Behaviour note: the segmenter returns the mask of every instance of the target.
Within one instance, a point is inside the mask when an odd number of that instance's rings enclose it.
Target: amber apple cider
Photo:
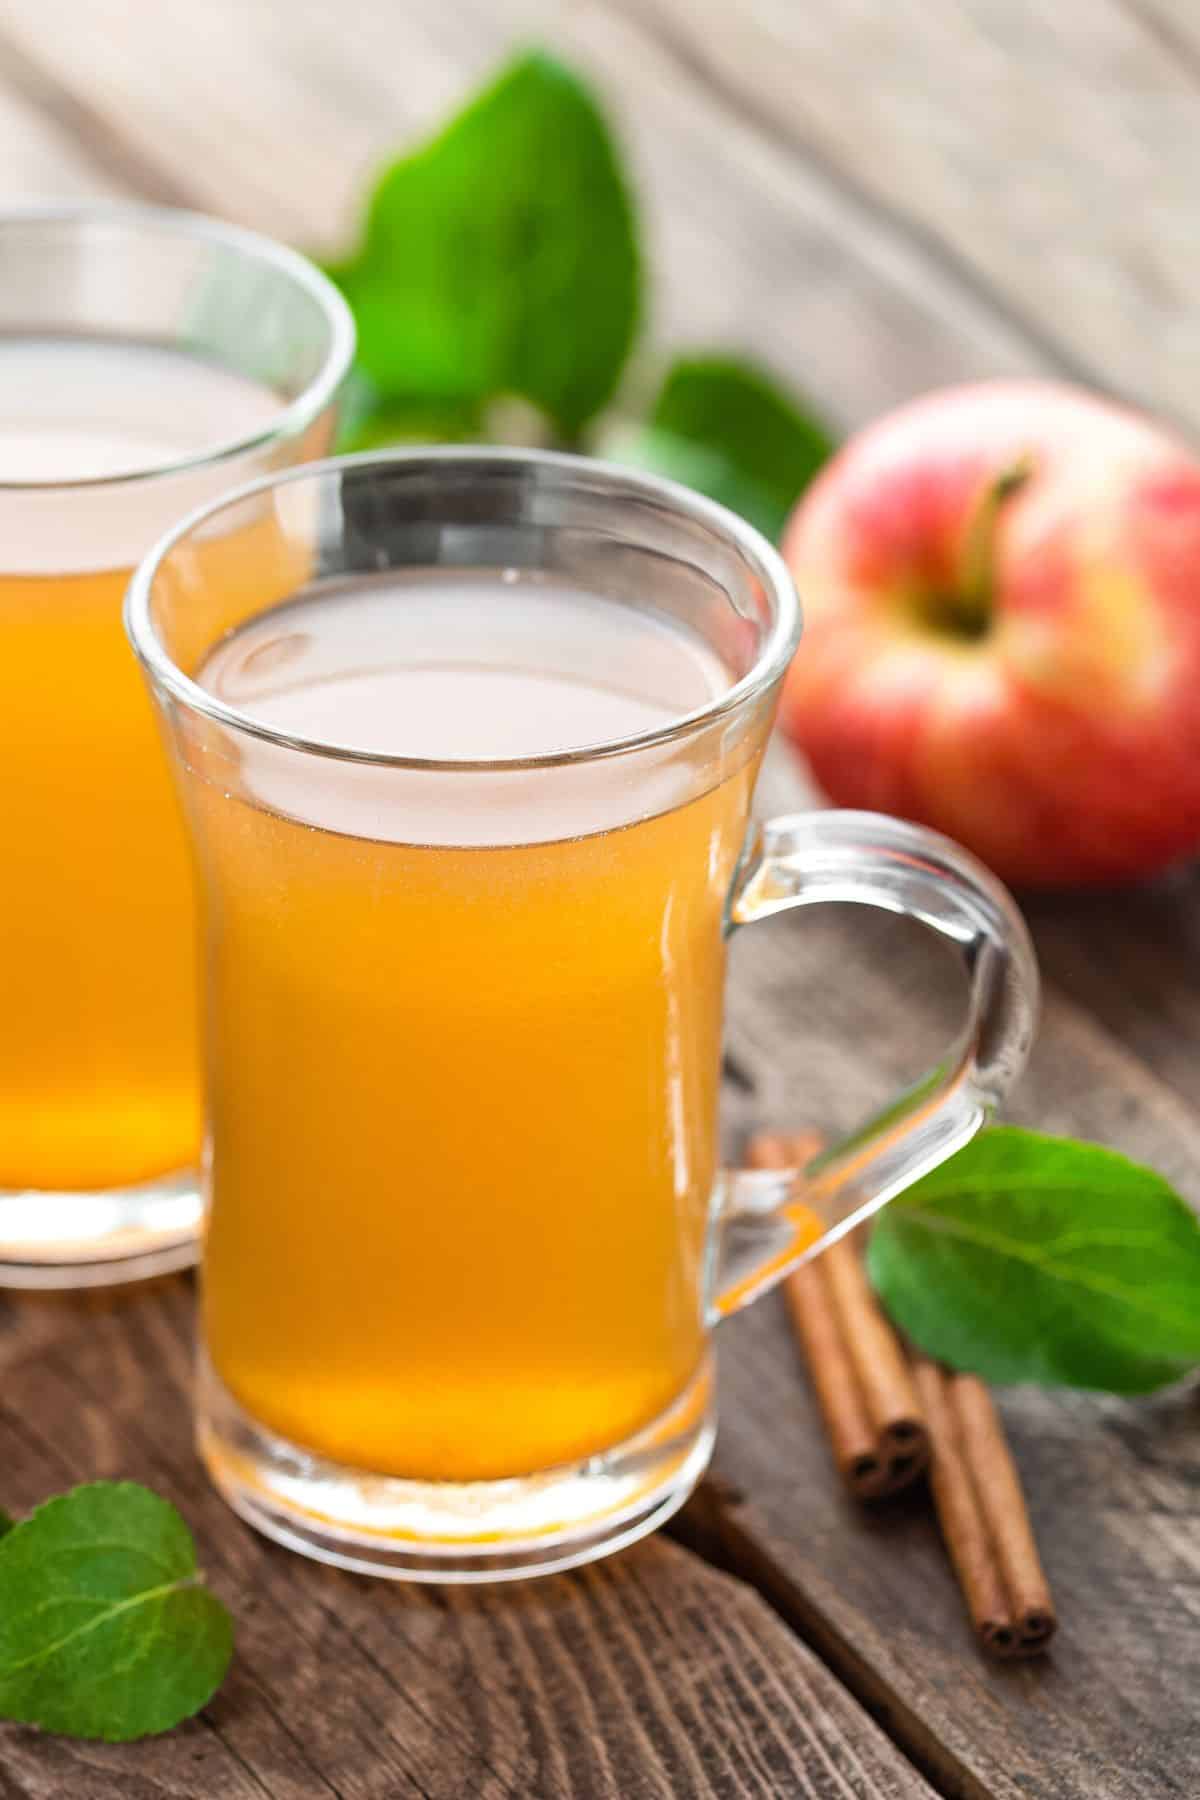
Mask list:
[[[525,1474],[605,1450],[652,1423],[687,1386],[703,1358],[703,1261],[714,1180],[725,900],[743,837],[759,742],[697,771],[679,743],[571,768],[372,767],[280,751],[243,738],[237,779],[193,783],[192,803],[207,894],[211,1200],[203,1285],[208,1351],[226,1388],[257,1421],[340,1464],[426,1481],[467,1481]],[[245,714],[292,736],[384,755],[458,762],[538,756],[661,728],[728,689],[729,674],[702,640],[662,616],[542,578],[489,572],[422,573],[300,596],[225,637],[201,669],[201,684]]]
[[[188,856],[170,777],[143,684],[122,630],[121,608],[130,565],[172,521],[162,514],[161,481],[110,483],[252,435],[269,424],[281,403],[269,390],[180,352],[120,341],[0,336],[0,610],[0,780],[3,784],[4,876],[0,904],[0,1190],[92,1190],[131,1184],[185,1166],[195,1157],[199,1134],[193,912]],[[230,544],[212,547],[214,559],[245,570],[245,555]]]

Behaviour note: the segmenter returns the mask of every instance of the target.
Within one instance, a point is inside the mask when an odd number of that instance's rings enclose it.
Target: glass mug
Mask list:
[[[121,1281],[194,1261],[200,1206],[195,1164],[201,1133],[192,874],[177,802],[144,686],[122,630],[121,606],[131,567],[180,513],[252,475],[312,458],[329,449],[335,395],[353,354],[353,325],[337,290],[302,257],[257,236],[205,218],[158,209],[89,205],[0,216],[0,778],[3,782],[4,882],[0,903],[0,1286],[69,1288]],[[213,584],[257,583],[254,534],[209,537],[202,552]]]
[[[252,485],[187,519],[144,561],[131,584],[126,623],[161,711],[188,809],[206,922],[210,1210],[203,1258],[198,1443],[213,1479],[239,1513],[292,1548],[353,1569],[410,1579],[472,1581],[561,1569],[610,1552],[656,1527],[683,1502],[708,1460],[714,1436],[712,1328],[970,1139],[1021,1070],[1035,1017],[1037,974],[1025,928],[1004,889],[973,859],[935,834],[873,814],[815,812],[748,829],[755,774],[799,629],[797,601],[782,560],[750,526],[694,492],[610,465],[552,453],[449,448],[334,460]],[[927,1079],[801,1174],[721,1171],[716,1155],[724,947],[730,932],[784,907],[854,901],[917,917],[954,946],[970,982],[962,1037]],[[235,609],[203,559],[209,537],[257,532],[256,597],[240,582]],[[529,749],[541,710],[562,703],[577,747]],[[489,731],[509,750],[481,755]]]

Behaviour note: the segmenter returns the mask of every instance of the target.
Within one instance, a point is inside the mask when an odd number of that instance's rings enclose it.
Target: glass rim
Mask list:
[[[131,645],[153,684],[196,713],[226,727],[280,747],[329,760],[384,768],[445,773],[506,773],[567,766],[624,755],[674,742],[733,714],[783,676],[800,638],[801,614],[795,587],[782,556],[754,526],[722,505],[673,480],[610,462],[563,452],[508,447],[444,445],[367,452],[323,459],[260,477],[192,510],[153,545],[134,570],[127,591],[123,618]],[[730,542],[765,590],[772,610],[771,625],[751,667],[719,695],[658,727],[569,749],[505,758],[429,758],[355,748],[282,731],[217,698],[180,669],[163,645],[150,614],[153,586],[163,564],[180,544],[224,511],[264,493],[298,481],[321,482],[351,469],[418,469],[456,463],[485,469],[531,467],[587,479],[616,495],[625,492],[652,499]]]
[[[26,482],[0,481],[0,494],[36,494],[126,487],[192,472],[266,450],[278,442],[300,435],[329,405],[353,364],[356,340],[352,312],[337,286],[305,255],[264,234],[194,210],[118,202],[69,202],[0,209],[0,243],[8,231],[21,228],[50,229],[57,227],[155,233],[225,246],[286,276],[314,300],[330,327],[330,343],[317,374],[262,427],[232,440],[159,463],[111,475]]]

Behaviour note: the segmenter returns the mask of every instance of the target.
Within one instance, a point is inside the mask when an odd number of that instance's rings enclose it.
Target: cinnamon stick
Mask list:
[[[899,1340],[876,1299],[857,1250],[848,1238],[830,1247],[824,1258],[827,1281],[869,1414],[894,1477],[902,1474],[910,1479],[928,1464],[929,1440],[912,1376]]]
[[[976,1376],[951,1373],[927,1356],[914,1355],[912,1368],[932,1441],[930,1485],[943,1537],[980,1642],[990,1653],[1007,1658],[1033,1655],[1045,1648],[1056,1628],[1056,1614],[1037,1551],[1019,1479],[989,1392]]]
[[[913,1381],[897,1339],[874,1298],[855,1248],[843,1239],[785,1279],[784,1293],[794,1331],[806,1360],[838,1470],[851,1492],[865,1500],[893,1493],[913,1482],[928,1463],[929,1443]],[[753,1139],[748,1150],[751,1167],[770,1169],[802,1168],[820,1149],[822,1140],[816,1133],[762,1134]]]
[[[850,1491],[871,1499],[909,1484],[928,1464],[930,1487],[942,1534],[980,1643],[992,1654],[1010,1659],[1044,1650],[1057,1628],[1054,1604],[1036,1546],[1019,1478],[992,1397],[978,1376],[950,1372],[924,1354],[907,1354],[877,1302],[852,1241],[842,1239],[784,1281],[790,1317],[809,1369],[837,1466]],[[751,1166],[767,1169],[802,1168],[822,1147],[815,1133],[756,1135],[748,1149]]]
[[[1055,1632],[1057,1621],[1049,1585],[1039,1557],[1020,1480],[994,1402],[985,1384],[977,1376],[958,1372],[948,1379],[964,1458],[971,1473],[979,1506],[994,1549],[1018,1634],[1021,1653],[1031,1653],[1043,1647]]]

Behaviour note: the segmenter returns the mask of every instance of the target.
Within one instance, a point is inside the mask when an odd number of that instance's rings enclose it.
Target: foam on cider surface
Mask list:
[[[54,495],[36,485],[109,480],[163,468],[252,437],[269,428],[283,406],[275,391],[209,361],[167,347],[118,339],[0,333],[0,484],[16,484],[0,497],[0,572],[50,575],[124,567],[137,560],[176,515],[227,485],[232,477],[217,466],[217,484],[189,474],[121,490],[106,486]]]
[[[258,722],[295,737],[368,753],[450,762],[502,760],[570,752],[660,728],[714,700],[730,684],[726,668],[701,639],[663,617],[544,576],[496,570],[422,570],[305,595],[267,612],[217,646],[200,671],[201,685]],[[552,839],[610,827],[677,802],[681,771],[672,749],[601,761],[586,771],[393,771],[273,758],[247,743],[244,753],[247,787],[262,805],[346,833],[415,842],[478,844]]]

